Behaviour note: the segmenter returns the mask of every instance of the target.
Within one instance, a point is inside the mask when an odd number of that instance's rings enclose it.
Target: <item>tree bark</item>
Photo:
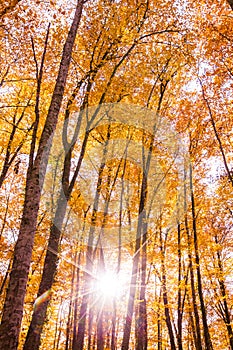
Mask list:
[[[233,10],[233,0],[227,0],[227,1],[229,4],[232,10]]]
[[[185,172],[184,187],[184,202],[185,218],[184,216],[185,229],[187,237],[188,253],[188,257],[190,273],[190,279],[191,287],[192,299],[194,315],[195,325],[194,329],[195,333],[194,335],[194,339],[196,350],[202,350],[201,330],[200,329],[200,320],[199,316],[198,309],[195,286],[194,272],[192,255],[191,240],[191,236],[189,230],[188,220],[187,215],[187,198],[186,183],[185,185],[186,179],[186,174]]]
[[[177,338],[178,348],[179,350],[183,350],[182,341],[182,319],[183,315],[181,295],[181,285],[180,287],[181,281],[181,269],[182,265],[181,258],[181,229],[180,224],[179,222],[177,227],[178,239],[178,264],[178,296],[177,315]]]
[[[59,246],[61,237],[62,227],[66,211],[69,198],[73,188],[74,187],[69,185],[69,180],[71,164],[71,157],[72,149],[71,147],[65,157],[64,164],[62,182],[62,187],[58,201],[53,225],[51,226],[48,246],[46,254],[42,276],[37,297],[41,296],[45,293],[50,290],[53,284],[59,258],[58,257]],[[40,344],[40,340],[44,322],[45,322],[47,309],[49,302],[49,297],[40,306],[40,308],[34,308],[31,322],[29,328],[24,346],[24,350],[30,350],[33,345],[33,349],[39,349]],[[88,138],[88,133],[86,133],[84,139],[76,170],[77,175],[81,165]]]
[[[142,181],[140,197],[138,225],[137,230],[135,247],[135,251],[133,259],[133,264],[131,276],[130,288],[130,292],[128,301],[127,312],[124,328],[123,338],[121,348],[121,350],[128,350],[129,348],[130,335],[134,309],[134,305],[136,290],[137,278],[138,274],[138,270],[140,255],[141,241],[141,237],[143,222],[146,218],[145,209],[146,196],[147,182],[146,175],[144,172]]]
[[[83,296],[80,308],[79,318],[78,325],[78,332],[77,334],[75,348],[73,345],[73,350],[82,350],[84,347],[84,341],[85,335],[86,323],[88,304],[90,289],[91,275],[93,267],[93,250],[94,236],[96,221],[97,214],[103,178],[103,173],[106,163],[106,159],[108,151],[108,144],[110,137],[110,125],[107,133],[107,137],[104,148],[98,175],[98,179],[96,187],[96,191],[93,205],[93,209],[91,221],[91,226],[89,232],[88,243],[86,254],[86,262],[84,280],[84,289]]]
[[[175,339],[173,330],[172,325],[169,307],[167,289],[167,281],[165,263],[165,249],[164,245],[162,241],[162,236],[161,227],[160,229],[160,245],[161,259],[162,279],[162,293],[164,306],[165,312],[165,319],[168,331],[168,333],[170,341],[170,346],[171,350],[176,350]]]
[[[140,303],[139,304],[138,325],[137,329],[138,333],[137,337],[138,341],[136,346],[136,350],[146,350],[147,348],[147,316],[146,295],[146,278],[147,256],[147,223],[143,223],[142,247],[141,266],[141,282],[139,296]]]
[[[223,306],[224,318],[224,322],[225,322],[228,334],[229,340],[229,342],[231,350],[233,350],[233,332],[231,324],[231,318],[229,309],[227,301],[227,292],[223,276],[223,268],[220,253],[219,249],[217,252],[217,256],[218,266],[220,272],[220,276],[218,279],[220,290],[223,301],[222,300]],[[215,236],[215,240],[216,244],[219,244],[217,236]]]
[[[192,166],[190,163],[190,185],[192,212],[193,234],[194,243],[195,257],[196,268],[197,280],[198,291],[200,302],[202,318],[203,326],[203,330],[206,350],[213,350],[213,348],[209,332],[209,329],[207,321],[207,316],[202,287],[202,280],[201,275],[200,264],[199,249],[198,244],[197,227],[196,223],[195,204],[194,194],[193,187],[192,170]]]
[[[71,57],[73,47],[80,21],[84,2],[84,0],[78,0],[74,18],[64,46],[60,66],[50,106],[42,134],[40,140],[37,154],[31,170],[30,168],[27,180],[23,214],[18,239],[14,252],[14,259],[9,284],[5,301],[0,329],[0,349],[16,350],[18,345],[18,341],[23,313],[24,302],[33,246],[42,187],[45,175],[50,150],[52,141],[52,136],[56,126],[65,88]]]

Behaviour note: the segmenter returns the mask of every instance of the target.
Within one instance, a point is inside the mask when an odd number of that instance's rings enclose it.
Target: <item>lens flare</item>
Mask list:
[[[34,310],[36,310],[37,311],[43,303],[49,300],[51,296],[51,289],[49,289],[49,290],[45,292],[39,297],[35,300],[34,305]]]
[[[124,289],[124,285],[117,274],[112,272],[105,272],[98,277],[95,283],[96,284],[95,288],[97,293],[101,296],[107,299],[108,298],[114,298],[118,297],[122,293]]]

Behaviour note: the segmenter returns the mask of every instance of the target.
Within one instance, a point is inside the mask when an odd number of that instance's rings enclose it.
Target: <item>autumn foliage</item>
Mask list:
[[[84,349],[189,350],[233,350],[232,228],[233,222],[232,192],[233,186],[233,125],[232,112],[233,67],[232,58],[233,34],[233,3],[225,0],[152,1],[62,0],[47,1],[11,0],[0,4],[0,203],[0,316],[0,350],[80,350]]]

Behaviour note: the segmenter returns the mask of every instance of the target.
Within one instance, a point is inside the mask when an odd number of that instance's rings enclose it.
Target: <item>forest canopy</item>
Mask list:
[[[0,350],[131,350],[233,350],[233,273],[232,269],[233,223],[233,93],[233,2],[224,0],[164,0],[115,0],[3,0],[0,5],[0,272]]]

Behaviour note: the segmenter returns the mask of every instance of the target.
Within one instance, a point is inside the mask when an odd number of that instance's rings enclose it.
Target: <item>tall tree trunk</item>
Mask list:
[[[157,315],[157,329],[158,345],[157,349],[160,350],[162,350],[162,330],[161,313],[161,299],[162,291],[160,288],[159,300],[158,298]],[[155,286],[156,288],[156,283]]]
[[[196,343],[197,345],[196,332],[195,325],[193,316],[192,309],[190,301],[189,294],[187,294],[188,312],[188,333],[190,336],[188,338],[188,349],[190,349],[189,344],[190,342],[191,346],[191,349],[197,348]],[[190,329],[190,333],[189,331]]]
[[[136,290],[138,271],[141,243],[141,235],[143,223],[146,219],[145,208],[146,197],[147,181],[145,173],[143,173],[143,176],[140,194],[139,214],[137,232],[136,236],[135,251],[133,258],[133,264],[131,276],[129,297],[128,301],[126,318],[124,327],[123,338],[121,348],[121,350],[129,350],[129,345],[131,329],[134,309],[134,305]]]
[[[136,350],[146,350],[147,348],[147,320],[146,299],[146,278],[147,256],[147,223],[144,222],[143,225],[142,245],[141,264],[141,276],[139,298],[138,322],[138,328],[137,326],[138,336],[137,334],[138,341],[136,346]]]
[[[147,156],[146,157],[144,148],[142,148],[143,172],[140,193],[140,198],[138,216],[138,223],[136,237],[135,250],[133,258],[133,262],[131,278],[130,285],[130,290],[127,308],[127,313],[124,327],[122,344],[121,346],[121,350],[128,350],[129,348],[130,335],[133,315],[137,281],[138,274],[138,270],[140,258],[140,251],[142,247],[142,273],[141,288],[140,295],[143,301],[143,305],[139,309],[140,313],[139,315],[142,328],[142,334],[138,334],[141,338],[138,345],[141,347],[137,349],[147,349],[147,326],[146,303],[145,297],[146,279],[146,253],[147,245],[146,247],[147,237],[147,224],[146,222],[147,218],[145,204],[146,206],[147,193],[148,189],[147,176],[149,172],[151,161],[154,139],[155,135],[151,135],[149,147]]]
[[[165,312],[165,319],[168,331],[169,338],[170,340],[170,344],[171,350],[176,350],[175,339],[173,330],[172,325],[169,307],[167,291],[167,283],[165,263],[165,249],[166,249],[162,241],[162,236],[161,227],[160,229],[160,246],[161,258],[162,278],[162,293],[164,306]]]
[[[191,236],[189,230],[188,220],[187,213],[187,198],[186,183],[185,185],[186,179],[186,174],[185,172],[184,187],[184,205],[185,215],[184,219],[185,223],[185,229],[187,237],[188,253],[188,257],[190,273],[190,281],[191,285],[192,301],[194,314],[195,324],[194,331],[195,329],[195,334],[194,338],[196,350],[202,350],[202,342],[201,337],[200,320],[198,310],[198,309],[195,286],[194,272],[192,254]]]
[[[2,322],[0,328],[0,349],[16,350],[18,345],[18,341],[23,313],[24,302],[33,246],[42,187],[47,166],[49,153],[52,141],[52,136],[56,126],[65,88],[68,72],[70,64],[72,51],[83,8],[84,0],[78,0],[74,18],[64,46],[58,74],[54,90],[44,128],[41,136],[37,153],[33,166],[29,171],[27,181],[23,213],[18,239],[14,251],[14,259],[2,317]]]
[[[229,309],[227,301],[227,293],[225,284],[223,276],[223,268],[220,253],[220,252],[218,249],[217,254],[218,266],[220,274],[220,276],[218,279],[221,294],[223,301],[222,300],[223,306],[224,318],[224,322],[225,322],[228,334],[229,340],[229,342],[231,350],[233,350],[233,332],[231,324],[231,318]],[[216,244],[219,244],[218,239],[216,234],[215,239]]]
[[[58,260],[58,253],[62,229],[62,225],[64,220],[68,202],[73,188],[69,183],[70,170],[71,166],[71,159],[72,149],[71,147],[65,157],[62,179],[62,188],[59,197],[53,224],[50,231],[49,241],[44,264],[42,276],[37,297],[38,298],[49,290],[50,290],[53,284],[54,278],[56,272]],[[24,350],[30,350],[33,344],[33,349],[39,349],[41,335],[46,316],[47,309],[49,302],[49,298],[40,304],[40,308],[34,308],[31,322],[29,328],[24,346]],[[84,139],[77,166],[75,172],[78,174],[83,158],[88,138],[88,133],[86,133]]]
[[[159,273],[156,273],[154,276],[154,298],[156,307],[157,308],[152,310],[155,312],[157,324],[157,338],[155,337],[156,340],[155,341],[157,344],[157,350],[162,350],[162,341],[163,343],[162,334],[162,312],[161,308],[162,304],[161,305],[162,290],[161,286]],[[156,281],[159,280],[159,283]]]
[[[93,253],[94,235],[97,216],[98,209],[101,190],[102,189],[103,173],[106,163],[106,159],[108,151],[108,144],[110,137],[110,125],[108,128],[106,141],[99,170],[95,196],[93,206],[90,231],[89,232],[86,255],[86,260],[84,280],[84,287],[83,296],[80,308],[79,318],[78,325],[78,331],[76,341],[76,346],[78,347],[73,347],[73,350],[82,350],[84,347],[84,339],[85,335],[86,323],[88,304],[90,289],[91,276],[93,268]]]
[[[69,307],[67,324],[66,329],[66,335],[65,350],[69,350],[71,348],[70,344],[72,343],[71,341],[72,337],[71,335],[73,326],[72,321],[72,316],[74,312],[74,303],[75,289],[76,285],[75,284],[76,268],[78,257],[77,247],[76,249],[74,259],[74,263],[72,271],[72,276],[71,285],[70,298]]]
[[[213,350],[213,348],[209,332],[209,329],[207,321],[207,316],[202,287],[202,283],[200,265],[199,249],[198,244],[197,228],[196,224],[195,203],[193,187],[192,169],[192,165],[190,163],[190,186],[191,198],[192,212],[193,234],[194,241],[195,259],[196,267],[197,279],[198,291],[200,302],[202,318],[203,325],[203,329],[205,342],[206,350]]]
[[[177,336],[178,350],[183,350],[182,343],[182,318],[183,314],[182,307],[181,284],[181,270],[182,266],[181,255],[181,230],[180,223],[178,223],[177,231],[178,233],[178,295],[177,314],[177,332],[178,332]]]
[[[61,337],[61,322],[62,324],[61,315],[63,302],[63,298],[59,298],[61,299],[59,306],[58,312],[57,313],[55,329],[54,339],[53,346],[53,350],[58,350]]]
[[[98,311],[97,320],[97,350],[104,350],[104,330],[103,323],[104,309],[103,311],[104,305],[104,299],[103,301],[101,297],[98,307],[99,313]],[[104,256],[103,249],[104,248],[100,247],[100,254],[97,273],[100,274],[104,273],[105,269]]]
[[[77,314],[78,316],[78,300],[79,292],[80,274],[80,266],[79,268],[81,261],[81,248],[78,255],[78,261],[76,269],[76,274],[75,293],[74,309],[73,328],[73,333],[72,346],[72,350],[74,350],[76,346],[77,325],[78,319]],[[85,227],[85,221],[84,222],[84,229]],[[83,219],[85,220],[85,218]]]
[[[117,314],[116,301],[114,298],[113,303],[113,309],[112,322],[111,320],[112,324],[111,341],[111,345],[110,349],[112,350],[116,350],[116,322]]]
[[[88,332],[87,339],[88,337],[87,342],[87,350],[91,350],[92,343],[94,342],[92,331],[94,315],[94,313],[92,309],[93,308],[89,308],[88,319]]]

